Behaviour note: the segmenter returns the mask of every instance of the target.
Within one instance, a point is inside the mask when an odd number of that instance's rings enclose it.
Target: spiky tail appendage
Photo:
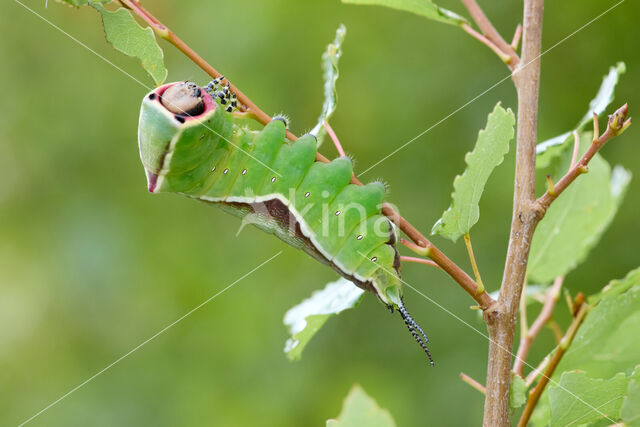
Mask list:
[[[422,329],[413,319],[406,309],[404,305],[400,305],[398,310],[402,317],[410,332],[414,338],[425,352],[427,355],[431,366],[434,366],[434,362],[432,358],[431,354],[426,344],[429,342],[428,338]]]

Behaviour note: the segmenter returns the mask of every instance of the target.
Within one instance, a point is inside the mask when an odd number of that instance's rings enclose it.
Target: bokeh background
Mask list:
[[[139,101],[148,90],[12,0],[0,5],[0,76],[3,82],[0,129],[0,425],[15,425],[25,420],[280,250],[284,253],[33,420],[32,425],[166,425],[285,426],[318,425],[339,413],[342,400],[354,382],[359,383],[403,425],[479,425],[483,397],[457,378],[461,370],[483,382],[488,348],[484,326],[469,306],[474,302],[441,272],[406,264],[403,278],[469,325],[412,291],[407,291],[407,305],[429,334],[438,367],[430,369],[402,323],[370,296],[357,308],[329,321],[296,364],[288,362],[282,350],[287,334],[282,322],[285,311],[337,276],[331,270],[251,227],[235,237],[239,221],[213,208],[171,195],[149,196],[137,152],[136,137]],[[269,113],[288,113],[298,134],[312,127],[323,102],[320,55],[341,22],[348,30],[340,66],[339,108],[331,123],[361,171],[508,75],[508,70],[488,49],[455,28],[389,9],[343,5],[339,1],[255,0],[180,2],[149,0],[145,5]],[[628,0],[543,55],[539,137],[543,139],[570,129],[584,113],[609,66],[624,60],[628,68],[618,87],[615,105],[628,101],[633,116],[640,106],[639,4]],[[390,200],[419,228],[427,232],[448,204],[454,176],[463,170],[463,158],[496,102],[515,109],[516,97],[508,79],[363,176],[364,181],[381,178],[390,184]],[[604,157],[631,170],[636,175],[617,219],[584,264],[566,278],[569,290],[592,292],[638,265],[640,148],[636,126],[604,149]],[[494,291],[503,269],[510,218],[514,155],[513,150],[492,177],[481,203],[481,222],[472,230],[473,243],[485,283]],[[25,4],[145,84],[153,84],[136,62],[106,45],[97,13],[89,8],[76,9],[45,0],[25,0]],[[549,48],[615,4],[616,0],[546,2],[543,49]],[[521,2],[481,2],[504,36],[509,39],[521,15]],[[189,79],[205,84],[208,77],[174,49],[164,44],[170,81]],[[470,272],[463,244],[435,238],[436,243]],[[552,346],[552,334],[546,330],[529,358],[535,364]],[[463,14],[460,3],[448,0],[441,4]],[[321,150],[331,158],[336,154],[328,143]]]

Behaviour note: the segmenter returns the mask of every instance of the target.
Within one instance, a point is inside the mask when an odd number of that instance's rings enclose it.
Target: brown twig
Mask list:
[[[532,344],[544,326],[551,318],[557,301],[560,295],[560,290],[563,283],[564,277],[558,277],[550,288],[546,291],[545,300],[541,311],[538,316],[525,335],[522,336],[520,342],[515,361],[513,371],[517,374],[523,377],[523,371],[526,359]]]
[[[522,34],[522,25],[518,24],[513,36],[512,41],[510,45],[514,50],[515,51],[517,51],[520,41]]]
[[[413,257],[405,256],[401,256],[400,258],[402,262],[409,262],[418,263],[430,266],[437,268],[440,268],[438,264],[431,260],[426,259],[422,258]]]
[[[486,37],[473,29],[472,27],[465,23],[461,26],[463,30],[484,44],[492,50],[505,64],[509,64],[512,60],[511,56],[504,52],[497,46]]]
[[[461,0],[480,29],[485,37],[490,41],[502,52],[509,56],[510,60],[505,63],[514,71],[520,61],[520,59],[511,45],[504,40],[484,13],[475,0]]]
[[[428,256],[433,260],[448,274],[471,296],[485,309],[491,306],[495,301],[485,292],[478,294],[477,285],[465,272],[438,249],[421,233],[385,202],[382,207],[382,213],[390,219],[412,240],[428,252]],[[117,0],[124,6],[131,10],[151,27],[157,35],[171,43],[211,77],[216,78],[222,75],[178,37],[173,32],[150,13],[135,0]],[[230,90],[236,93],[239,103],[238,107],[242,111],[252,114],[259,123],[266,124],[271,121],[271,117],[265,113],[234,85],[230,83]],[[328,159],[318,152],[315,160],[328,163]],[[292,142],[298,138],[287,130],[287,136]],[[363,185],[356,177],[352,176],[351,182],[358,185]]]
[[[626,104],[621,107],[613,114],[609,118],[606,131],[594,141],[578,162],[573,165],[570,169],[555,185],[554,194],[552,194],[548,191],[536,201],[543,213],[559,195],[579,176],[584,173],[588,172],[588,163],[595,155],[608,141],[624,132],[631,124],[631,118],[627,119],[628,109],[628,105]]]
[[[570,326],[557,349],[550,360],[543,375],[537,385],[529,392],[529,396],[524,410],[518,423],[518,427],[526,427],[528,422],[539,399],[560,361],[569,347],[578,329],[582,323],[589,309],[588,304],[583,303],[573,320]]]
[[[484,312],[490,338],[483,425],[488,426],[510,426],[509,401],[508,397],[511,377],[511,360],[517,313],[525,277],[531,241],[537,224],[542,216],[540,210],[535,203],[535,164],[537,136],[541,41],[544,0],[524,0],[522,60],[513,73],[513,80],[517,90],[518,100],[516,163],[512,219],[508,249],[498,303],[491,309]],[[473,0],[462,0],[466,4]]]
[[[481,384],[477,381],[466,374],[461,372],[460,375],[461,380],[468,384],[472,387],[477,390],[483,394],[486,394],[486,388]]]

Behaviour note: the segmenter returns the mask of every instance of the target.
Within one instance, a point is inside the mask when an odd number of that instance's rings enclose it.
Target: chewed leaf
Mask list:
[[[100,4],[91,2],[91,6],[95,8],[101,14],[106,37],[107,41],[116,49],[127,55],[140,59],[143,67],[153,79],[156,85],[160,85],[166,79],[167,71],[164,65],[164,57],[163,52],[157,43],[152,29],[148,27],[144,28],[139,25],[133,18],[128,10],[120,8],[112,12],[107,10]]]
[[[429,0],[342,0],[344,3],[366,5],[378,5],[409,12],[431,19],[441,22],[453,25],[460,25],[467,22],[465,18],[451,11],[440,7]]]
[[[333,419],[327,420],[326,427],[359,427],[363,426],[372,427],[395,427],[396,425],[390,413],[385,409],[380,408],[374,399],[367,395],[359,385],[354,385],[345,400],[340,414],[337,419]]]
[[[559,276],[567,274],[586,258],[591,249],[596,245],[616,214],[623,199],[631,177],[630,173],[618,165],[612,172],[610,166],[600,155],[596,155],[589,164],[589,173],[580,177],[554,202],[537,228],[532,241],[528,269],[530,279],[542,282],[548,282]],[[563,154],[553,178],[556,182],[569,167],[572,154],[569,150]],[[586,133],[581,136],[581,152],[584,152],[591,143],[591,133]]]
[[[457,176],[454,181],[454,191],[451,205],[433,227],[432,234],[437,233],[453,241],[466,234],[479,219],[479,202],[486,183],[495,167],[501,164],[509,148],[509,143],[514,135],[515,116],[510,109],[505,110],[499,103],[489,115],[486,127],[480,131],[474,149],[465,156],[467,167],[462,175]]]
[[[601,115],[614,99],[614,91],[621,74],[625,73],[626,67],[623,62],[619,62],[614,66],[610,67],[609,73],[604,78],[596,96],[590,102],[589,109],[574,129],[580,131],[584,129],[586,125],[592,121],[592,116],[594,112],[598,115]],[[537,168],[540,169],[548,167],[553,159],[559,155],[573,139],[572,130],[542,142],[537,145],[536,149],[537,159]]]
[[[324,80],[324,101],[322,111],[316,125],[310,132],[317,137],[318,145],[322,144],[322,141],[326,133],[323,123],[329,119],[335,111],[337,104],[337,95],[336,82],[339,76],[338,62],[342,54],[342,46],[346,33],[346,29],[344,25],[340,25],[336,32],[336,35],[333,43],[329,44],[322,56],[322,64]]]
[[[290,360],[298,360],[304,348],[315,334],[331,316],[356,306],[361,299],[364,291],[348,280],[342,278],[334,282],[330,282],[324,289],[314,292],[311,297],[288,310],[284,318],[284,324],[288,327],[291,337],[286,342],[284,350]]]
[[[558,384],[550,385],[548,392],[551,412],[550,427],[560,426],[581,425],[606,418],[618,421],[623,401],[630,379],[623,373],[619,373],[609,379],[591,378],[584,371],[571,371],[563,373]]]

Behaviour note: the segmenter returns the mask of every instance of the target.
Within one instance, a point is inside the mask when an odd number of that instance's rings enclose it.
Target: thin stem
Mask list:
[[[458,266],[433,245],[428,239],[385,202],[382,207],[382,213],[397,225],[415,243],[432,252],[431,258],[485,309],[491,306],[495,301],[485,292],[479,295],[476,294],[477,284]],[[148,24],[158,35],[171,43],[210,76],[216,78],[222,75],[209,64],[155,17],[134,0],[117,0],[124,6],[131,10]],[[271,117],[265,113],[234,85],[230,84],[230,90],[236,93],[239,102],[238,106],[240,110],[252,114],[259,123],[266,124],[271,121]],[[315,160],[327,163],[328,159],[318,152]],[[287,130],[287,138],[294,141],[298,138]],[[363,184],[353,175],[350,182],[359,185]]]
[[[588,164],[598,151],[611,139],[625,131],[631,124],[631,118],[627,119],[628,109],[627,103],[610,116],[607,129],[598,139],[594,141],[578,162],[556,183],[554,190],[554,194],[548,191],[536,201],[544,212],[559,195],[579,176],[584,173],[588,172]]]
[[[422,258],[413,257],[405,256],[401,256],[400,258],[402,262],[410,262],[422,264],[430,266],[437,268],[440,268],[437,263],[434,262],[434,261]]]
[[[523,377],[523,371],[526,360],[532,344],[546,323],[551,319],[553,311],[559,298],[561,288],[565,277],[561,277],[556,278],[552,286],[546,291],[545,300],[542,310],[526,334],[522,336],[514,364],[513,372]]]
[[[484,292],[485,290],[475,258],[469,234],[468,233],[464,235],[464,239],[467,250],[475,277],[478,285],[477,290],[478,294]]]
[[[526,376],[525,382],[527,386],[527,388],[531,386],[533,383],[546,367],[551,359],[551,355],[547,354],[545,357],[535,369]]]
[[[486,388],[481,384],[477,381],[466,374],[461,372],[460,374],[460,378],[466,383],[483,394],[486,394]]]
[[[503,39],[490,21],[475,0],[461,0],[480,29],[483,35],[495,45],[496,45],[499,50],[507,54],[512,59],[506,64],[513,70],[516,68],[520,60],[514,49]]]
[[[518,427],[526,427],[526,426],[541,395],[553,374],[560,361],[569,347],[578,329],[582,323],[589,309],[589,305],[583,303],[573,320],[570,326],[557,349],[546,368],[544,374],[536,386],[529,393],[529,397],[524,410],[518,423]]]
[[[535,165],[537,136],[541,41],[544,1],[540,0],[524,0],[522,55],[522,60],[513,72],[513,80],[517,90],[518,106],[515,179],[511,229],[504,272],[498,302],[492,309],[484,312],[490,339],[486,385],[487,391],[485,402],[483,425],[488,426],[510,426],[510,414],[508,398],[511,375],[511,363],[517,313],[525,277],[531,242],[536,226],[542,216],[540,210],[535,204]]]
[[[579,154],[580,138],[578,133],[576,129],[573,132],[574,140],[574,144],[571,162],[570,165],[570,169],[574,167],[577,161],[578,156]]]
[[[438,266],[456,280],[465,291],[476,300],[482,310],[486,310],[495,303],[492,297],[485,291],[479,293],[477,284],[458,266],[450,260],[434,246],[430,244],[426,246],[414,243],[405,239],[399,239],[401,243],[419,255],[431,258],[438,264]]]
[[[550,319],[547,324],[552,331],[554,335],[555,341],[556,339],[556,344],[559,344],[563,336],[563,333],[559,325],[552,319]]]
[[[522,25],[518,24],[513,36],[512,41],[510,45],[513,49],[515,51],[517,51],[520,41],[522,34]]]
[[[481,34],[476,31],[471,27],[467,24],[462,24],[461,26],[463,30],[479,41],[484,44],[488,47],[495,53],[499,56],[499,57],[505,64],[509,64],[512,60],[511,56],[502,51],[502,50],[487,38]]]
[[[338,152],[341,157],[345,157],[346,155],[335,132],[327,121],[323,121],[323,125],[333,142]]]

